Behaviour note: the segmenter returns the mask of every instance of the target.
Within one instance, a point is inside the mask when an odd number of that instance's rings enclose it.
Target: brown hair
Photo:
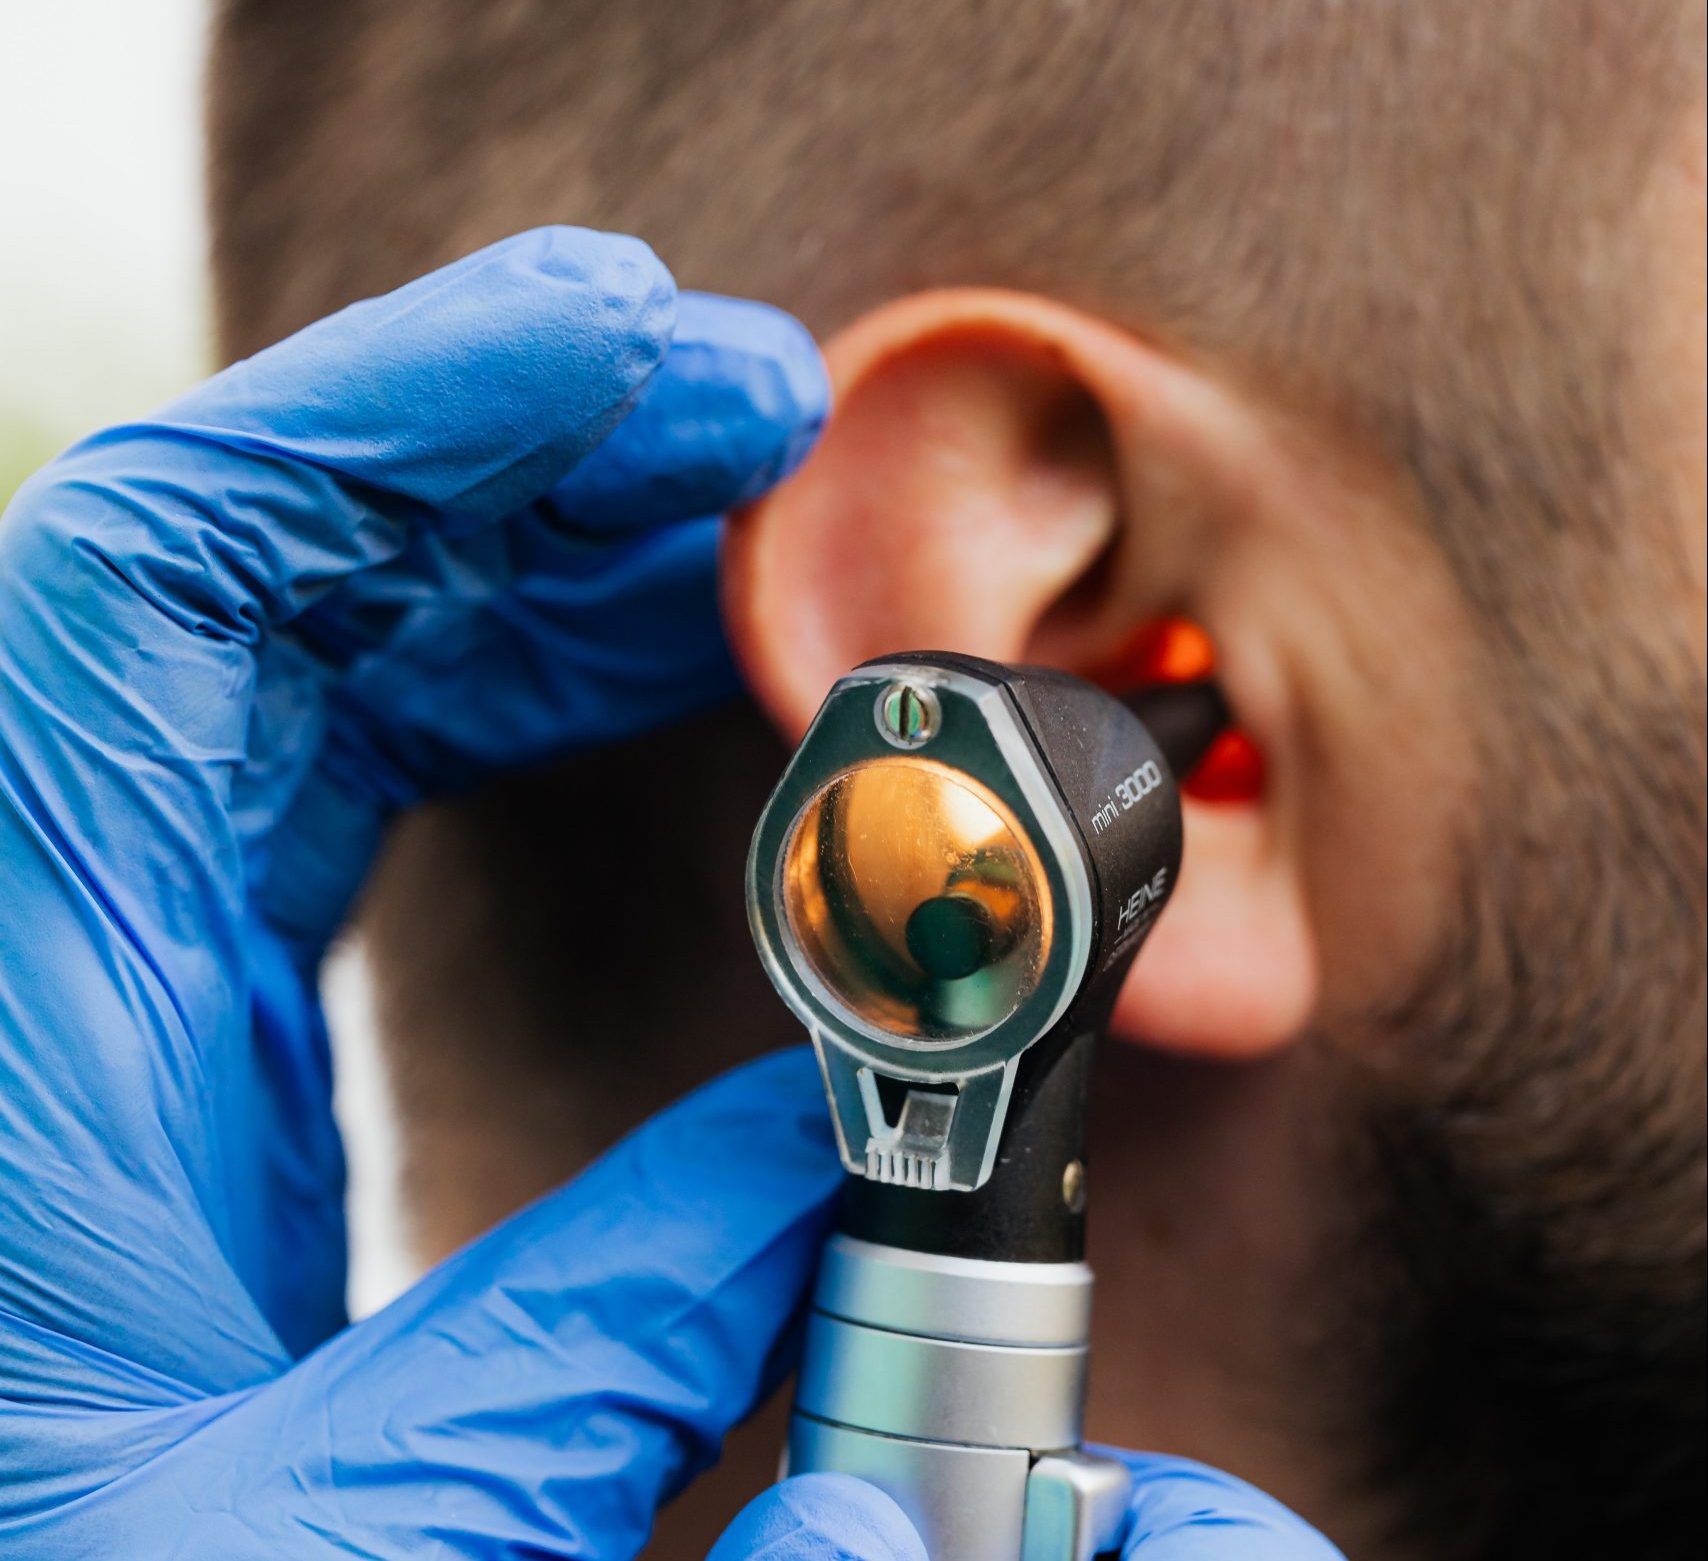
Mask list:
[[[1642,238],[1629,219],[1661,146],[1701,88],[1699,0],[1275,0],[1025,0],[1009,5],[831,0],[611,0],[366,0],[335,4],[233,0],[221,26],[213,76],[215,249],[222,343],[241,355],[322,313],[534,221],[567,220],[652,237],[685,284],[770,298],[823,333],[874,303],[923,286],[970,282],[1038,289],[1137,328],[1357,425],[1405,463],[1471,579],[1492,592],[1519,534],[1580,518],[1603,452],[1618,447],[1619,371]]]
[[[1647,264],[1637,212],[1652,171],[1702,87],[1701,0],[717,0],[226,0],[212,60],[213,226],[221,343],[234,356],[519,227],[559,220],[640,233],[688,285],[765,297],[827,331],[874,303],[926,286],[973,282],[1036,289],[1132,327],[1365,441],[1408,478],[1501,664],[1495,701],[1544,716],[1561,759],[1552,787],[1531,776],[1527,802],[1549,840],[1615,828],[1589,803],[1610,785],[1586,749],[1661,751],[1650,817],[1690,815],[1680,784],[1701,770],[1700,729],[1670,730],[1681,679],[1670,649],[1621,651],[1658,693],[1622,732],[1606,715],[1630,679],[1591,646],[1568,682],[1551,671],[1585,604],[1625,613],[1678,561],[1674,535],[1631,549],[1627,355]],[[650,1103],[743,1051],[791,1037],[760,987],[736,900],[742,844],[777,757],[750,715],[738,713],[441,810],[406,828],[368,915],[385,982],[412,1181],[440,1251],[566,1171]],[[1532,1498],[1599,1503],[1607,1491],[1560,1489],[1560,1478],[1635,1423],[1571,1391],[1572,1341],[1548,1358],[1557,1396],[1494,1375],[1509,1412],[1493,1410],[1459,1334],[1465,1379],[1393,1382],[1385,1419],[1411,1436],[1382,1450],[1437,1482],[1419,1494],[1429,1554],[1532,1553],[1513,1536],[1592,1532],[1520,1523]],[[687,755],[715,779],[714,830],[654,842],[698,912],[697,962],[623,896],[645,871],[577,821]],[[1626,1412],[1665,1426],[1686,1450],[1622,1506],[1669,1513],[1701,1463],[1696,1354],[1669,1334]],[[1662,827],[1624,834],[1624,937],[1702,920],[1700,824],[1693,857]],[[1439,1157],[1428,1197],[1458,1188],[1466,1161],[1447,1087],[1430,1111],[1379,1112],[1365,1153],[1397,1181]],[[1504,968],[1480,989],[1515,1035],[1547,1001],[1548,968]],[[1701,1172],[1670,1071],[1660,1085],[1685,1187]],[[1700,1263],[1701,1224],[1668,1205],[1668,1262]],[[1614,1151],[1566,1113],[1549,1144],[1563,1160]],[[574,1035],[623,1034],[627,1048],[578,1047],[573,1071],[550,1066]],[[1516,843],[1489,872],[1541,893]],[[1583,1048],[1557,1003],[1550,1021],[1564,1057]],[[1401,1016],[1462,1034],[1478,1014]],[[1489,1292],[1486,1267],[1453,1288],[1454,1299]],[[1475,918],[1497,946],[1506,905]],[[1700,1333],[1700,1281],[1678,1303]],[[1670,972],[1699,1006],[1700,971]],[[1432,1368],[1456,1343],[1418,1345]],[[1518,1342],[1546,1352],[1551,1322]],[[1533,1431],[1553,1464],[1520,1454]],[[1510,1261],[1509,1223],[1487,1238]],[[1416,1331],[1455,1320],[1437,1305]],[[1615,1483],[1634,1453],[1609,1454]],[[1488,958],[1487,939],[1451,968]]]

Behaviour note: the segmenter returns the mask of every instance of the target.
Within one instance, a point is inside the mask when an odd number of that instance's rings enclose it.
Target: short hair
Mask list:
[[[214,57],[212,190],[220,340],[235,355],[523,224],[560,219],[648,236],[685,284],[767,297],[824,332],[880,300],[926,286],[972,282],[1035,289],[1130,325],[1364,433],[1408,471],[1472,598],[1503,608],[1504,563],[1569,527],[1590,539],[1612,527],[1604,461],[1620,447],[1621,377],[1644,240],[1631,215],[1662,144],[1701,89],[1701,0],[1071,0],[733,0],[687,5],[665,0],[229,0]]]
[[[1677,518],[1630,501],[1633,336],[1647,302],[1643,196],[1702,90],[1703,0],[478,0],[224,0],[211,63],[212,212],[220,345],[232,357],[517,228],[559,220],[641,234],[687,285],[765,297],[825,333],[872,305],[919,288],[966,283],[1034,289],[1111,319],[1387,457],[1440,545],[1528,717],[1519,730],[1575,761],[1525,778],[1533,816],[1524,837],[1477,867],[1533,891],[1538,860],[1564,884],[1583,864],[1552,847],[1572,831],[1620,856],[1587,874],[1623,886],[1621,936],[1653,936],[1698,965],[1674,983],[1701,1008],[1699,957],[1668,929],[1701,924],[1701,823],[1684,851],[1665,827],[1623,834],[1607,821],[1608,755],[1667,753],[1629,796],[1663,823],[1699,814],[1700,726],[1681,736],[1672,680],[1608,739],[1618,636],[1581,636],[1582,602],[1625,611],[1657,571],[1677,567]],[[705,764],[729,838],[660,839],[675,881],[702,872],[701,901],[730,913],[691,998],[648,991],[656,1022],[696,1027],[688,1063],[657,1050],[626,1070],[579,1050],[575,1096],[536,1082],[564,1041],[564,948],[573,948],[581,1018],[625,1028],[632,1065],[634,988],[653,957],[643,907],[621,918],[622,942],[535,865],[573,851],[596,879],[608,842],[566,839],[564,794],[525,780],[413,837],[381,924],[381,953],[414,967],[390,1008],[410,1023],[409,1064],[430,1074],[406,1101],[466,1151],[467,1035],[480,1034],[481,1070],[516,1086],[500,1177],[547,1175],[515,1150],[522,1129],[543,1160],[589,1121],[586,1094],[623,1108],[726,1055],[707,990],[749,968],[737,894],[741,842],[772,772],[747,731],[746,762]],[[1576,1338],[1541,1322],[1490,1388],[1475,1328],[1416,1364],[1472,1358],[1476,1382],[1410,1384],[1368,1456],[1393,1472],[1428,1555],[1539,1554],[1560,1534],[1587,1545],[1629,1520],[1651,1536],[1700,1519],[1700,1133],[1682,1129],[1691,1169],[1671,1178],[1695,1203],[1650,1217],[1691,1267],[1674,1327],[1607,1344],[1605,1377],[1638,1384],[1612,1408],[1581,1389]],[[1549,990],[1550,958],[1518,941],[1489,1004],[1562,1035],[1583,1017]],[[633,805],[658,768],[599,754],[581,761],[570,783],[587,806]],[[1700,1079],[1681,1101],[1672,1066],[1633,1070],[1699,1118]],[[457,876],[454,937],[418,912]],[[1579,1119],[1562,1112],[1556,1163],[1583,1163]],[[1598,1470],[1591,1515],[1567,1486],[1581,1468]],[[507,1027],[531,1037],[507,1065],[495,1038]],[[1599,1230],[1628,1212],[1611,1194],[1593,1207]],[[434,1190],[472,1205],[462,1167]],[[611,863],[612,894],[645,874]],[[1659,1470],[1645,1466],[1660,1441],[1679,1449]],[[1626,1174],[1610,1153],[1595,1190]],[[743,1043],[773,1037],[742,1014]],[[1625,1554],[1675,1553],[1639,1538]],[[1408,1143],[1405,1174],[1427,1157]]]

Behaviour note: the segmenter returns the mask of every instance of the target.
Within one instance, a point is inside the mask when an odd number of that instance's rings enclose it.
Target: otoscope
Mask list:
[[[859,667],[834,685],[759,819],[749,859],[746,892],[754,937],[770,979],[807,1028],[821,1067],[848,1183],[815,1287],[785,1460],[787,1472],[836,1471],[863,1477],[891,1495],[917,1527],[933,1561],[1087,1561],[1117,1543],[1130,1487],[1124,1466],[1081,1451],[1092,1273],[1086,1264],[1084,1124],[1091,1054],[1127,970],[1176,885],[1183,840],[1178,786],[1227,722],[1226,704],[1210,682],[1157,687],[1125,702],[1061,672],[933,652],[892,655]]]

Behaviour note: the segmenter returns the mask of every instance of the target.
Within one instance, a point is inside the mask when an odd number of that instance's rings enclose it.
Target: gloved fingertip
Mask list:
[[[489,282],[464,296],[483,311],[483,325],[510,356],[508,385],[494,375],[495,405],[516,407],[511,458],[460,492],[438,496],[437,503],[455,516],[446,526],[451,535],[530,502],[602,441],[631,413],[668,358],[676,326],[678,301],[675,280],[648,244],[632,236],[557,225],[535,229],[490,247],[489,265],[515,274],[517,286],[503,289]]]
[[[544,281],[562,286],[561,327],[571,334],[577,347],[592,333],[619,344],[627,356],[627,382],[637,392],[665,360],[677,326],[678,298],[675,280],[649,244],[634,236],[555,225],[532,230],[510,241]]]
[[[558,519],[578,531],[609,535],[724,512],[752,501],[798,468],[822,431],[830,403],[829,379],[816,344],[801,324],[779,309],[745,300],[685,292],[679,301],[674,338],[664,363],[632,411],[611,436],[554,489],[548,502]]]
[[[1123,1461],[1134,1476],[1128,1523],[1121,1555],[1129,1561],[1182,1561],[1261,1554],[1268,1561],[1345,1561],[1340,1550],[1321,1533],[1274,1498],[1237,1476],[1192,1460],[1166,1455],[1097,1447],[1089,1450]]]
[[[777,436],[772,459],[757,464],[746,492],[735,501],[746,502],[795,471],[810,451],[828,419],[832,396],[828,371],[816,340],[800,321],[782,309],[758,301],[690,291],[680,295],[675,344],[696,346],[710,355],[726,354],[748,365],[751,371],[750,398],[758,423],[774,430]]]
[[[791,1477],[755,1498],[737,1517],[712,1551],[707,1561],[928,1561],[924,1545],[913,1525],[893,1499],[873,1485],[846,1474],[816,1473]]]
[[[751,1206],[781,1211],[818,1205],[839,1187],[842,1172],[816,1057],[809,1046],[793,1046],[745,1062],[692,1092],[636,1130],[605,1158],[617,1163],[627,1151],[640,1152],[653,1169],[673,1163],[686,1209],[698,1210],[706,1197],[715,1197],[720,1209],[737,1210]]]
[[[675,332],[676,283],[648,245],[634,237],[559,226],[539,228],[509,237],[383,295],[358,302],[215,376],[162,410],[162,428],[210,428],[234,459],[263,448],[269,475],[291,462],[439,512],[454,531],[486,523],[537,499],[626,416],[665,360]]]

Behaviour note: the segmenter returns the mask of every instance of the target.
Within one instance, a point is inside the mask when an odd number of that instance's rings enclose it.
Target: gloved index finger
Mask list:
[[[614,536],[669,522],[719,514],[755,499],[799,465],[819,433],[828,410],[831,389],[814,339],[790,315],[762,303],[687,291],[679,297],[675,331],[667,358],[631,413],[599,448],[574,468],[548,495],[548,510],[580,534]]]
[[[63,1473],[72,1417],[33,1392],[0,1417],[0,1551],[32,1558],[108,1555],[121,1534],[131,1553],[268,1558],[307,1555],[576,1558],[580,1561],[630,1561],[644,1545],[657,1505],[715,1456],[721,1438],[783,1370],[790,1318],[799,1314],[842,1175],[814,1059],[803,1048],[761,1060],[700,1090],[629,1136],[589,1171],[456,1254],[384,1311],[343,1331],[294,1365],[275,1364],[211,1398],[185,1392],[152,1415],[94,1415],[77,1447],[86,1479],[68,1488]],[[906,1536],[905,1520],[879,1509],[872,1533]],[[853,1515],[873,1518],[873,1502],[856,1499]],[[903,1547],[879,1561],[921,1561]]]
[[[622,417],[668,350],[675,285],[638,241],[550,228],[499,244],[388,296],[350,309],[223,373],[148,420],[87,439],[23,486],[0,526],[0,1045],[7,1109],[0,1112],[0,1182],[28,1217],[0,1221],[0,1310],[35,1322],[74,1315],[79,1339],[158,1377],[209,1389],[245,1382],[280,1349],[239,1275],[266,1200],[265,1152],[240,1138],[266,1091],[264,1049],[252,1041],[254,952],[244,869],[231,811],[232,775],[246,763],[261,636],[332,579],[397,552],[413,526],[496,516],[540,493]]]
[[[675,319],[675,284],[638,239],[547,227],[501,242],[389,294],[357,304],[226,370],[142,422],[103,431],[75,447],[26,487],[31,530],[100,554],[112,572],[170,616],[218,636],[250,641],[260,620],[286,617],[327,581],[396,554],[411,525],[433,519],[462,528],[496,519],[538,496],[610,432],[654,373],[668,348]]]
[[[705,1561],[928,1561],[922,1541],[902,1509],[883,1491],[850,1475],[814,1473],[789,1478],[758,1496],[742,1510]]]

